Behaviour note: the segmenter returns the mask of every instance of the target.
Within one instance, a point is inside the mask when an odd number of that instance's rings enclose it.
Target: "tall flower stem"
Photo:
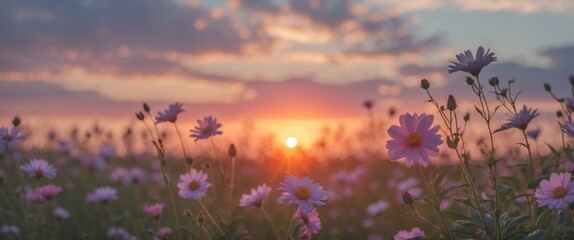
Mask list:
[[[272,229],[274,234],[275,239],[279,240],[280,239],[275,227],[271,219],[264,209],[263,210],[263,206],[262,206],[259,208],[261,212],[268,222]]]
[[[496,233],[496,239],[500,239],[502,235],[499,220],[500,220],[499,197],[497,178],[496,170],[495,149],[492,127],[491,126],[491,122],[493,114],[491,113],[480,79],[477,74],[476,78],[477,82],[476,89],[475,93],[478,95],[481,107],[481,115],[485,121],[487,126],[489,136],[490,144],[490,153],[488,166],[489,166],[490,173],[492,180],[495,200],[493,210],[494,208],[494,221]]]
[[[199,200],[200,205],[202,209],[218,230],[222,236],[225,236],[225,234],[223,230],[216,221],[213,217],[212,215],[205,206],[201,200]]]
[[[424,222],[430,226],[437,231],[444,235],[446,235],[443,230],[442,230],[438,227],[429,221],[420,214],[414,206],[414,204],[411,204],[410,206],[411,208],[418,217]]]
[[[287,238],[285,239],[291,239],[291,235],[292,227],[293,220],[298,209],[296,207],[295,210],[294,210],[292,215],[290,219],[287,231]]]
[[[232,202],[233,202],[234,181],[235,171],[235,157],[231,156],[231,165],[229,169],[228,184],[228,192],[229,190],[228,197],[228,204],[227,215],[227,219],[229,223],[231,222],[231,218],[233,206]]]
[[[424,172],[421,165],[419,165],[420,174],[422,175],[427,187],[433,198],[435,206],[435,209],[439,214],[443,223],[444,224],[448,239],[453,239],[450,233],[450,230],[447,222],[444,216],[444,215],[440,209],[440,203],[438,198],[437,197],[433,188],[433,187],[424,173]],[[441,199],[439,200],[441,201],[443,200]]]
[[[177,125],[176,122],[173,122],[174,125],[179,138],[183,153],[184,160],[186,171],[188,171],[190,170],[190,166],[188,165],[187,160],[188,159],[185,147],[181,134]]]
[[[535,185],[534,184],[536,180],[534,168],[533,159],[531,151],[530,146],[527,135],[524,129],[521,129],[522,134],[524,138],[525,143],[524,146],[527,150],[529,158],[529,165],[531,176],[531,185]]]
[[[469,167],[463,156],[467,154],[464,153],[464,138],[463,134],[459,132],[458,123],[456,112],[452,111],[450,112],[454,114],[454,122],[455,126],[453,126],[453,117],[447,117],[443,110],[441,108],[436,100],[432,96],[430,92],[427,87],[426,91],[431,103],[437,108],[441,117],[449,132],[444,134],[453,137],[459,137],[463,143],[460,151],[457,145],[453,147],[461,166],[466,184],[470,187],[470,193],[468,198],[474,200],[479,217],[482,223],[486,228],[487,224],[484,215],[484,210],[482,209],[481,202],[478,196],[478,192],[474,183],[474,175],[470,166]],[[488,231],[486,231],[490,238],[494,239],[493,235]]]

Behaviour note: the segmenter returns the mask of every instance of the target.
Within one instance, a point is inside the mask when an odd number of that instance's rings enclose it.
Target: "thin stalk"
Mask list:
[[[496,176],[495,148],[493,135],[491,126],[491,122],[492,116],[489,107],[488,102],[484,93],[483,87],[478,76],[476,76],[478,87],[478,96],[480,101],[483,114],[482,115],[487,125],[488,130],[491,149],[490,154],[490,158],[491,164],[489,164],[490,174],[491,172],[493,186],[494,190],[495,199],[494,204],[495,216],[494,218],[496,234],[496,238],[499,239],[501,238],[501,230],[499,222],[499,214],[500,212],[498,208],[499,202],[499,197],[497,180]]]
[[[275,239],[279,240],[280,239],[275,227],[271,219],[262,206],[259,208],[261,212],[264,216],[268,222],[269,224],[272,228],[274,235]]]
[[[215,220],[212,215],[205,206],[201,200],[199,200],[200,205],[202,209],[215,226],[218,230],[222,236],[225,236],[225,234],[223,230]]]
[[[187,172],[188,171],[190,170],[190,167],[187,162],[187,155],[185,147],[181,134],[177,125],[174,121],[173,123],[174,125],[180,141],[183,153],[185,166]]]
[[[430,226],[434,229],[442,234],[445,234],[443,230],[442,230],[438,227],[432,223],[430,222],[426,219],[418,212],[414,206],[414,204],[411,204],[410,206],[411,208],[420,219],[424,222]]]
[[[233,203],[234,180],[235,172],[235,157],[231,157],[231,164],[229,172],[229,180],[228,187],[229,191],[228,196],[228,201],[227,218],[229,224],[231,221],[232,210],[233,206],[232,201]]]
[[[439,214],[443,223],[444,224],[448,239],[453,239],[450,233],[450,229],[449,228],[446,220],[443,213],[440,210],[440,202],[437,203],[437,198],[433,188],[430,183],[423,170],[421,165],[419,165],[420,174],[423,176],[425,182],[427,187],[431,193],[434,200],[435,208],[435,209]]]
[[[524,129],[521,129],[521,131],[525,141],[525,146],[527,149],[528,154],[529,158],[530,167],[530,171],[532,178],[531,184],[534,184],[535,182],[535,174],[534,170],[533,159],[528,138]]]
[[[294,210],[292,215],[290,219],[287,231],[287,238],[288,240],[291,239],[291,231],[293,220],[297,211],[297,208],[294,209],[296,210]]]

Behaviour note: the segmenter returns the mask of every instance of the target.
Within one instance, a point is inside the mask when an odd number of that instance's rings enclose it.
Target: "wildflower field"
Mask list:
[[[529,125],[540,117],[539,111],[521,102],[519,90],[509,81],[481,74],[482,70],[497,61],[495,53],[480,46],[476,52],[466,51],[456,56],[448,67],[450,73],[456,75],[469,86],[467,91],[446,96],[433,96],[433,79],[421,79],[419,92],[427,97],[426,103],[434,110],[427,112],[403,112],[393,109],[382,116],[372,112],[374,102],[364,101],[367,123],[359,132],[342,137],[335,133],[325,133],[311,148],[286,148],[269,142],[258,145],[255,156],[246,153],[244,142],[225,142],[225,119],[209,116],[199,119],[193,129],[182,129],[180,116],[192,110],[179,103],[170,104],[166,109],[152,109],[144,103],[125,116],[137,119],[138,125],[129,127],[120,138],[106,132],[106,125],[83,132],[76,130],[49,133],[43,144],[32,144],[28,138],[36,133],[26,124],[26,116],[17,116],[0,128],[0,239],[370,239],[574,239],[574,185],[571,174],[574,169],[572,151],[574,96],[556,96],[550,84],[540,85],[540,91],[546,91],[559,110],[548,125],[556,127],[554,139],[541,139],[540,130]],[[456,94],[473,95],[472,111],[464,111],[457,105]],[[351,154],[335,154],[351,145],[360,147]],[[569,80],[574,88],[574,75]]]

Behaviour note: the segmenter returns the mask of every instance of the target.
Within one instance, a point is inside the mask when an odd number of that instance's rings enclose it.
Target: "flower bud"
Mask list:
[[[430,87],[430,84],[428,80],[424,79],[422,79],[420,84],[421,88],[426,90],[427,89]]]
[[[457,106],[455,98],[451,95],[448,96],[447,105],[447,109],[451,111],[454,111],[455,110]]]
[[[149,113],[150,111],[150,109],[148,105],[144,102],[143,104],[143,108],[145,112]]]
[[[463,118],[465,122],[469,121],[470,117],[470,114],[468,113],[466,113]]]
[[[560,118],[564,115],[563,114],[559,109],[556,113],[556,115],[559,119]]]
[[[373,105],[373,102],[370,100],[366,100],[363,102],[363,106],[368,109],[372,109]]]
[[[203,210],[201,210],[198,215],[197,220],[197,221],[200,227],[201,226],[202,226],[205,221],[205,216]]]
[[[228,153],[229,157],[233,158],[233,157],[237,156],[237,151],[234,144],[230,144],[228,151]]]
[[[469,85],[474,85],[474,79],[470,78],[472,77],[467,77],[466,79],[466,83]]]
[[[188,157],[185,159],[188,165],[192,165],[194,161],[194,159],[190,157]]]
[[[389,116],[392,117],[396,114],[396,109],[393,107],[392,106],[389,110]]]
[[[499,78],[497,77],[493,77],[489,80],[489,84],[494,87],[495,86],[499,84]]]
[[[402,194],[402,199],[405,204],[409,205],[413,205],[414,201],[414,199],[412,195],[407,191]]]
[[[184,215],[188,217],[193,217],[193,214],[191,210],[187,209],[186,208],[183,212]]]
[[[548,83],[544,83],[544,89],[549,92],[551,91],[551,87]]]
[[[21,121],[21,119],[17,116],[15,116],[12,122],[14,127],[18,127],[20,125]]]
[[[144,118],[144,114],[140,111],[139,113],[135,113],[137,119],[143,121],[145,117]]]

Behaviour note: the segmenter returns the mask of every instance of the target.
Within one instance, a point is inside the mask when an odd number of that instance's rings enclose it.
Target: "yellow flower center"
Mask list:
[[[405,140],[405,144],[409,147],[418,147],[421,143],[421,138],[419,134],[415,132],[412,132],[407,136]]]
[[[3,135],[3,140],[8,141],[9,141],[13,140],[13,136],[9,134],[8,134],[4,136]]]
[[[200,185],[197,181],[193,181],[189,183],[189,189],[193,191],[197,190],[198,188],[199,190]]]
[[[211,130],[213,130],[211,126],[208,126],[202,129],[202,134],[207,134],[211,132],[213,131]]]
[[[552,193],[554,198],[559,199],[563,198],[567,194],[567,190],[565,188],[561,187],[558,187],[554,189]]]
[[[35,175],[37,178],[41,178],[43,175],[43,170],[41,169],[35,169]]]
[[[310,198],[311,196],[311,191],[308,186],[299,185],[296,190],[295,193],[296,197],[302,200],[305,200]]]

